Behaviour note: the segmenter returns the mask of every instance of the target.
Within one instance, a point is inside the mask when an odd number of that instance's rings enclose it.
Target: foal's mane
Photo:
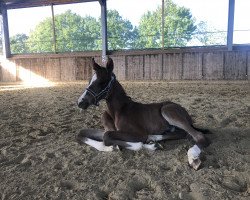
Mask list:
[[[115,91],[116,99],[119,101],[125,102],[123,101],[131,102],[132,100],[133,99],[129,96],[127,94],[125,90],[121,84],[120,84],[118,80],[117,79],[114,83],[113,90],[114,93]]]

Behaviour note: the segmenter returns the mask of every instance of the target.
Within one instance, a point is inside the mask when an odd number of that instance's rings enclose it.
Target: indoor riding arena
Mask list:
[[[173,200],[177,199],[192,200],[246,200],[250,198],[250,45],[249,31],[247,40],[241,43],[236,41],[239,32],[235,31],[238,21],[240,3],[234,0],[223,0],[224,6],[225,20],[225,39],[220,43],[215,42],[215,37],[206,37],[206,43],[194,43],[199,38],[212,32],[209,28],[205,30],[194,40],[190,37],[185,44],[177,40],[170,45],[170,35],[166,34],[172,10],[176,13],[186,8],[196,19],[194,27],[198,29],[198,18],[191,6],[182,4],[184,0],[148,0],[120,1],[119,7],[115,9],[115,0],[36,0],[5,0],[1,2],[2,48],[0,58],[0,199],[5,200],[63,199],[76,200]],[[207,129],[211,132],[205,136],[212,142],[207,148],[202,149],[200,159],[202,163],[199,169],[195,170],[189,166],[187,152],[193,144],[187,139],[158,141],[160,148],[154,151],[143,149],[136,151],[118,148],[110,152],[99,151],[93,147],[86,144],[79,144],[76,137],[81,129],[104,129],[102,123],[102,115],[107,108],[106,100],[101,100],[99,106],[93,105],[82,111],[77,104],[78,99],[83,93],[93,75],[92,58],[99,64],[104,66],[108,57],[114,61],[114,74],[132,100],[146,104],[171,101],[179,104],[186,109],[193,119],[195,127]],[[149,5],[147,17],[154,12],[160,11],[159,30],[160,37],[153,42],[159,46],[150,46],[141,32],[144,20],[137,25],[138,33],[144,40],[129,39],[124,33],[124,41],[131,41],[126,47],[118,43],[121,39],[116,35],[112,38],[109,27],[126,24],[131,19],[118,9],[124,5],[132,8],[136,1],[140,2],[142,7]],[[91,36],[86,40],[84,35],[79,35],[76,44],[73,38],[74,29],[72,25],[75,16],[81,31],[93,32],[94,28],[79,25],[90,18],[98,23],[98,46],[86,47],[92,40]],[[41,16],[33,29],[24,36],[15,31],[19,26],[13,26],[21,12],[24,18],[30,12],[33,17],[41,12],[50,14]],[[87,13],[85,18],[75,10],[88,6],[91,12],[98,12],[97,18]],[[67,37],[66,31],[67,23],[66,19],[70,19],[69,29],[71,34],[67,40],[61,39]],[[118,18],[116,24],[109,22],[111,13]],[[193,4],[202,5],[198,0],[192,0]],[[75,45],[81,45],[87,49],[78,49]],[[49,20],[50,28],[43,25]],[[192,37],[200,32],[193,31]],[[204,3],[203,9],[210,9]],[[28,24],[32,17],[25,19]],[[147,27],[155,25],[148,22]],[[41,35],[45,40],[39,42]],[[34,9],[45,9],[38,12]],[[60,19],[65,25],[60,25]],[[51,35],[46,39],[46,33]],[[210,12],[209,19],[214,11]],[[83,20],[79,22],[81,16]]]

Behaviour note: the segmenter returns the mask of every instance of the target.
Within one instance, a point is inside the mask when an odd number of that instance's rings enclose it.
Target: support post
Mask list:
[[[102,62],[105,63],[106,61],[107,52],[108,48],[107,37],[107,11],[106,0],[99,0],[99,2],[101,6],[101,19],[102,35]]]
[[[10,45],[9,33],[8,20],[6,4],[5,3],[1,1],[1,9],[3,24],[2,22],[3,26],[2,28],[3,30],[3,35],[2,39],[3,45],[3,53],[7,59],[8,58],[11,56]]]
[[[233,47],[233,39],[234,23],[234,16],[235,4],[235,0],[229,0],[228,18],[228,22],[227,37],[227,47],[229,51],[232,51]]]
[[[165,19],[164,8],[165,4],[164,6],[164,0],[162,0],[162,48],[163,50],[165,45],[164,44],[164,33]]]
[[[54,8],[53,4],[51,4],[51,8],[52,18],[52,22],[53,36],[53,42],[54,52],[56,53],[57,52],[56,41],[56,37],[55,22],[54,12]]]

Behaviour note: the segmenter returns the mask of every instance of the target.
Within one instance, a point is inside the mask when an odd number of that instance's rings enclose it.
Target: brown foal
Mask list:
[[[210,142],[203,134],[205,130],[195,128],[191,118],[187,111],[181,106],[175,103],[169,101],[158,103],[144,104],[133,101],[126,93],[121,85],[117,80],[113,72],[113,60],[109,57],[106,67],[101,67],[92,59],[93,68],[95,72],[87,88],[78,100],[78,106],[82,109],[86,109],[91,105],[99,105],[100,100],[105,99],[107,104],[107,109],[103,114],[102,119],[105,131],[90,129],[83,129],[77,136],[77,140],[81,143],[85,143],[90,145],[101,151],[112,151],[116,146],[123,148],[134,150],[138,150],[142,148],[153,150],[157,149],[157,141],[169,139],[180,139],[190,136],[194,142],[200,149],[208,146]],[[199,167],[201,162],[197,157],[192,165],[195,169]]]

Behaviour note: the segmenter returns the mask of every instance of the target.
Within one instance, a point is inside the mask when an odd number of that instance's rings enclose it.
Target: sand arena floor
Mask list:
[[[90,199],[107,199],[112,200],[139,199],[143,200],[164,199],[180,199],[211,200],[222,199],[245,200],[250,199],[250,82],[243,82],[121,82],[128,94],[135,100],[145,103],[169,100],[179,103],[187,109],[195,121],[196,126],[210,129],[214,134],[208,136],[213,142],[203,153],[203,168],[196,172],[188,167],[186,154],[190,145],[187,140],[161,142],[164,149],[153,152],[142,150],[135,152],[128,150],[109,152],[99,152],[86,145],[81,146],[75,141],[75,136],[81,128],[102,128],[100,117],[106,106],[104,100],[99,107],[91,107],[87,111],[80,113],[76,105],[77,100],[86,85],[86,82],[60,83],[53,87],[46,88],[16,89],[14,85],[8,86],[0,84],[0,196],[1,200],[12,199],[32,200],[37,199],[77,199],[81,200]]]

